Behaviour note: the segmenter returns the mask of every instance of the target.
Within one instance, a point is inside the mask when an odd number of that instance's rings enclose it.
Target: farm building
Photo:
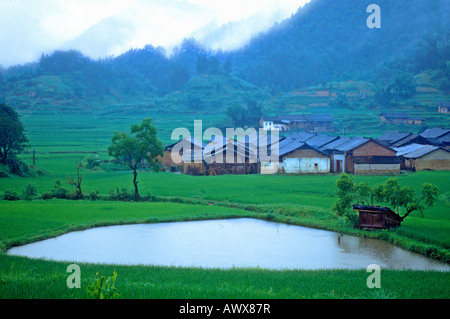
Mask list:
[[[380,120],[387,123],[388,124],[408,124],[409,116],[407,113],[390,113],[386,112],[380,114]]]
[[[450,130],[447,129],[437,128],[426,129],[422,134],[421,132],[420,136],[426,138],[429,142],[431,144],[445,148],[450,148]]]
[[[260,119],[260,123],[261,127],[268,131],[271,130],[287,131],[289,128],[287,124],[285,123],[281,123],[281,121],[277,118],[279,117],[271,117],[265,116]]]
[[[202,153],[197,153],[188,151],[184,153],[182,157],[183,165],[183,173],[189,175],[213,175],[236,174],[255,174],[259,173],[259,164],[257,160],[256,154],[251,154],[249,149],[237,144],[235,140],[222,137],[216,137],[205,146]]]
[[[396,213],[387,207],[372,206],[366,205],[353,205],[353,209],[359,213],[359,218],[358,225],[360,229],[387,229],[392,228],[399,227],[403,219]]]
[[[450,151],[437,146],[431,145],[425,145],[413,144],[411,145],[396,149],[397,155],[401,158],[402,164],[403,169],[418,171],[425,170],[450,170]]]
[[[309,132],[330,132],[334,131],[333,119],[330,115],[326,114],[282,114],[274,117],[262,117],[260,121],[261,127],[268,130],[273,129],[284,131],[288,131],[294,128],[301,130],[305,130]]]
[[[395,151],[374,140],[361,137],[343,138],[336,140],[329,144],[323,146],[321,150],[327,153],[331,158],[331,171],[335,173],[344,172],[358,174],[380,174],[393,173],[395,174],[400,172],[400,160],[397,156]]]
[[[192,156],[196,153],[201,153],[206,146],[204,142],[198,140],[193,137],[189,138],[185,138],[172,144],[166,146],[164,150],[164,155],[161,160],[163,167],[168,170],[173,171],[177,171],[182,169],[184,164],[183,156],[187,151]]]
[[[286,138],[281,136],[270,134],[260,134],[253,134],[249,136],[245,136],[245,140],[237,141],[237,145],[243,144],[251,153],[256,151],[257,155],[257,159],[260,165],[260,174],[275,174],[278,170],[278,156],[279,142]],[[277,152],[273,155],[272,157],[272,152]]]
[[[443,113],[447,114],[450,113],[450,102],[442,102],[438,104],[438,111],[439,113]]]
[[[418,117],[412,117],[410,116],[406,113],[381,113],[379,117],[381,121],[385,122],[388,124],[400,124],[417,125],[421,125],[424,121],[422,118]]]
[[[311,146],[307,143],[300,142],[294,139],[287,138],[279,143],[279,151],[280,163],[278,172],[285,173],[309,174],[328,173],[330,172],[330,157],[325,153]]]

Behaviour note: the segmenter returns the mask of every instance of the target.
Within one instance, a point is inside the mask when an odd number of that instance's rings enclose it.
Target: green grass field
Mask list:
[[[418,192],[423,182],[432,182],[440,188],[440,196],[434,206],[426,210],[423,217],[413,212],[396,231],[383,231],[365,232],[356,229],[330,211],[335,201],[337,175],[271,175],[189,176],[164,172],[140,172],[138,176],[141,195],[153,195],[156,202],[123,202],[104,200],[91,201],[87,200],[74,201],[61,199],[41,200],[0,201],[0,298],[86,298],[85,287],[93,282],[96,271],[109,277],[115,269],[118,273],[117,287],[122,298],[449,298],[449,274],[436,272],[383,270],[382,290],[369,290],[366,285],[367,272],[363,271],[329,270],[307,271],[271,271],[259,269],[208,270],[195,268],[116,266],[82,264],[82,289],[67,289],[67,264],[9,256],[4,253],[9,247],[59,235],[70,231],[103,225],[239,217],[252,217],[343,232],[359,236],[365,234],[441,260],[450,261],[450,183],[450,172],[421,172],[398,175],[400,182],[405,185],[412,185]],[[15,190],[19,195],[28,183],[36,185],[38,194],[51,190],[58,177],[66,189],[73,191],[65,180],[76,173],[75,166],[77,161],[97,150],[100,159],[107,159],[106,149],[115,130],[128,131],[130,124],[140,122],[145,114],[127,114],[99,120],[90,115],[30,114],[22,116],[32,147],[37,150],[36,166],[46,170],[48,174],[37,178],[10,177],[0,178],[0,195],[6,190]],[[107,199],[109,192],[121,187],[132,189],[132,173],[124,171],[94,171],[82,169],[83,182],[82,187],[84,194],[97,190],[103,199]],[[153,118],[164,142],[169,143],[171,129],[183,125],[181,118],[164,121],[164,115]],[[356,181],[367,181],[373,184],[381,183],[391,176],[356,176]],[[32,164],[31,153],[20,155],[27,164]],[[214,116],[207,117],[210,124],[215,121]]]

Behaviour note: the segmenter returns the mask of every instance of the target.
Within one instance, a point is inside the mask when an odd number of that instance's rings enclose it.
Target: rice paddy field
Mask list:
[[[10,247],[60,235],[71,231],[107,225],[244,217],[257,218],[336,231],[353,235],[377,238],[445,262],[450,262],[450,172],[419,172],[398,175],[398,180],[405,185],[412,185],[418,192],[425,181],[439,186],[440,194],[436,204],[424,212],[424,216],[413,212],[397,230],[365,232],[354,228],[330,210],[336,199],[335,183],[339,176],[333,174],[300,176],[276,175],[191,176],[164,172],[140,172],[138,176],[141,196],[148,195],[151,201],[144,202],[109,201],[108,194],[118,188],[132,189],[132,173],[125,171],[81,169],[83,193],[98,192],[99,198],[95,200],[42,199],[10,201],[0,201],[0,299],[22,299],[87,298],[86,287],[94,282],[99,274],[108,277],[117,272],[116,286],[120,298],[128,299],[141,298],[164,299],[204,298],[331,299],[337,298],[448,299],[450,290],[449,273],[433,271],[408,271],[382,270],[382,289],[368,289],[366,284],[367,274],[365,270],[320,270],[310,271],[292,270],[276,271],[260,269],[233,269],[229,270],[154,266],[125,266],[82,264],[82,289],[68,289],[66,284],[68,264],[6,255],[6,250]],[[74,191],[65,181],[76,174],[75,166],[78,161],[96,152],[100,159],[108,159],[106,150],[115,131],[128,131],[130,125],[139,122],[145,117],[152,117],[164,144],[170,143],[170,132],[177,127],[191,128],[194,120],[171,118],[169,122],[164,115],[153,115],[146,112],[108,116],[38,113],[24,113],[22,117],[32,149],[36,149],[36,165],[48,173],[37,178],[12,177],[0,178],[0,194],[9,189],[20,194],[27,184],[36,185],[38,195],[51,190],[58,178],[69,191]],[[356,180],[378,184],[393,176],[357,176]],[[205,115],[204,128],[212,125],[216,117]],[[28,164],[32,164],[31,152],[20,156]]]

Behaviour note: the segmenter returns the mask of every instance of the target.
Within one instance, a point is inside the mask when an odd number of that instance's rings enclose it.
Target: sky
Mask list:
[[[288,18],[309,0],[126,0],[0,0],[0,66],[7,67],[18,64],[23,64],[38,60],[42,53],[48,54],[57,49],[75,49],[94,59],[120,55],[132,48],[141,48],[148,44],[164,47],[168,53],[184,39],[192,37],[211,49],[233,50],[242,46],[253,36],[270,28],[274,23]]]

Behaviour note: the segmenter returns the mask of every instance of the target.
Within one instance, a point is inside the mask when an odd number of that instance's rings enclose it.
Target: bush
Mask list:
[[[31,200],[35,198],[36,198],[37,194],[37,189],[35,185],[31,184],[27,184],[24,190],[23,191],[23,199],[27,200]]]
[[[20,198],[16,192],[15,191],[5,190],[2,196],[3,201],[4,200],[8,200],[11,201],[20,200]]]
[[[109,192],[109,196],[110,200],[115,201],[129,201],[134,200],[134,194],[130,192],[125,188],[123,188],[119,190],[119,188],[116,188],[116,190],[110,190]]]
[[[62,188],[62,183],[60,179],[57,179],[56,178],[54,187],[52,191],[53,197],[61,199],[67,198],[68,190],[63,187]]]
[[[48,191],[44,192],[41,195],[42,199],[46,200],[51,199],[54,197],[52,192]]]
[[[98,200],[100,198],[99,193],[98,191],[93,191],[89,192],[88,198],[93,201]]]

